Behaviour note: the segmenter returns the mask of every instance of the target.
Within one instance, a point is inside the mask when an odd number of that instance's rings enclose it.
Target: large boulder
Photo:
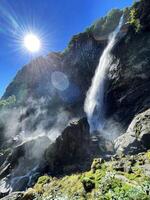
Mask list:
[[[140,114],[139,114],[134,118],[129,127],[127,130],[127,132],[115,140],[115,148],[119,154],[119,152],[121,152],[133,154],[150,149],[150,109],[149,109],[144,112]]]
[[[72,123],[68,126],[65,129],[62,133],[56,140],[47,150],[45,154],[45,156],[50,168],[51,173],[61,173],[74,170],[79,170],[81,166],[82,166],[87,162],[91,160],[90,144],[90,139],[89,126],[86,118],[84,118],[80,120]]]

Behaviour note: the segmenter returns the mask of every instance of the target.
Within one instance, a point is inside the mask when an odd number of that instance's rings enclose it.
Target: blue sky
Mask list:
[[[64,49],[73,35],[78,33],[84,31],[86,27],[90,26],[93,22],[102,16],[106,15],[107,12],[113,8],[124,8],[132,4],[132,0],[0,0],[0,96],[3,94],[7,86],[13,79],[19,69],[26,64],[31,60],[33,56],[28,53],[23,47],[23,39],[25,34],[30,31],[36,33],[42,39],[43,47],[39,53],[39,55],[45,55],[51,51],[60,51]]]

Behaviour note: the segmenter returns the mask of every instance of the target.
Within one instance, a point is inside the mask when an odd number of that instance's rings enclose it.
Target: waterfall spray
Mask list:
[[[117,36],[123,23],[123,15],[120,19],[119,25],[117,27],[114,32],[110,34],[108,44],[103,53],[100,59],[99,64],[95,72],[95,74],[93,78],[91,86],[89,89],[85,100],[84,109],[87,115],[88,121],[90,125],[90,130],[91,132],[96,131],[102,131],[103,127],[104,127],[105,117],[104,115],[105,111],[104,97],[105,83],[107,70],[108,70],[112,62],[111,50],[116,43],[117,41]]]

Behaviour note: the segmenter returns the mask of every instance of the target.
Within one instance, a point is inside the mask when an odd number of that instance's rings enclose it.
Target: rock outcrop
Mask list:
[[[144,151],[150,149],[150,109],[149,109],[144,112],[136,116],[131,123],[128,129],[127,128],[127,132],[115,140],[115,147],[118,153],[121,152],[128,154],[133,154]]]
[[[53,174],[59,174],[76,171],[82,170],[82,168],[87,168],[88,164],[87,163],[91,161],[91,154],[92,156],[91,147],[91,143],[89,130],[89,126],[87,121],[86,118],[84,118],[80,120],[72,123],[68,126],[65,129],[62,133],[50,147],[46,150],[45,155],[45,157],[48,163],[50,168],[50,172]]]

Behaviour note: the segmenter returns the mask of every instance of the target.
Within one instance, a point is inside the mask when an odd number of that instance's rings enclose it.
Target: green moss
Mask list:
[[[100,158],[96,158],[98,159],[94,159],[92,165],[91,164],[91,169],[94,173],[97,169],[101,169],[102,165],[104,162],[104,160]]]
[[[145,155],[148,160],[149,162],[150,160],[150,151],[148,151]]]
[[[51,178],[47,176],[43,176],[39,177],[39,178],[37,182],[37,184],[42,184],[43,185],[47,183],[51,180]]]
[[[53,178],[45,176],[39,178],[38,183],[34,186],[34,190],[28,193],[30,198],[30,196],[34,195],[34,192],[38,193],[41,199],[39,200],[52,199],[61,199],[59,198],[70,200],[150,200],[150,178],[146,176],[142,168],[139,164],[139,162],[142,158],[144,159],[149,158],[149,152],[137,155],[133,157],[129,156],[125,156],[121,157],[119,161],[112,161],[101,163],[98,159],[94,159],[93,164],[92,162],[91,170],[83,173],[74,174],[60,178]],[[136,160],[135,164],[131,166],[132,168],[132,173],[116,171],[113,169],[113,165],[117,162],[121,162],[126,164],[126,163],[131,161],[132,159]]]
[[[36,195],[36,191],[34,189],[30,188],[25,192],[25,193],[22,199],[23,200],[30,200],[34,199]]]
[[[38,193],[43,193],[44,191],[44,187],[43,186],[48,183],[50,182],[51,178],[51,177],[46,176],[43,176],[39,177],[39,178],[37,182],[34,187],[35,191]]]
[[[143,173],[143,170],[140,168],[138,164],[136,165],[132,168],[132,171],[134,172],[130,173],[124,173],[125,177],[132,181],[136,181],[137,183],[142,181],[146,178],[145,177]]]

